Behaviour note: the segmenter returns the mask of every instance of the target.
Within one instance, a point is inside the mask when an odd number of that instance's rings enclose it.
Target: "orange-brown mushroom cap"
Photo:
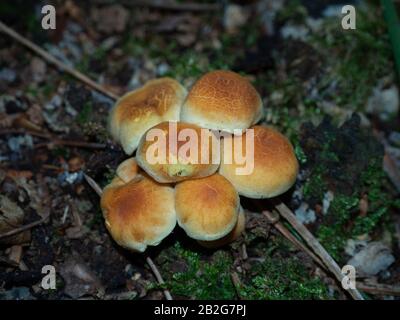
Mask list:
[[[237,190],[239,194],[251,198],[268,198],[277,196],[287,191],[295,182],[299,167],[293,148],[289,140],[283,135],[274,129],[262,126],[255,126],[249,129],[254,129],[254,167],[250,174],[239,175],[237,169],[244,166],[236,162],[234,154],[238,151],[245,155],[246,149],[246,132],[241,136],[235,136],[225,137],[227,144],[222,143],[221,162],[219,173],[228,179],[234,186]],[[242,146],[242,150],[234,147],[228,150],[224,150],[226,145]],[[233,160],[230,164],[227,160],[226,155]]]
[[[140,167],[153,178],[160,183],[166,183],[182,181],[191,178],[199,178],[211,175],[217,171],[220,161],[220,151],[218,138],[208,129],[203,129],[195,125],[181,122],[163,122],[148,130],[141,140],[139,144],[136,157]]]
[[[231,71],[217,70],[208,73],[202,76],[193,86],[189,92],[181,111],[181,121],[197,124],[201,127],[217,130],[221,130],[231,132],[235,129],[245,129],[256,123],[261,119],[263,112],[262,101],[260,96],[256,90],[247,79],[236,73]]]
[[[136,158],[129,158],[120,163],[116,170],[116,174],[119,179],[126,183],[130,181],[136,177],[139,173],[140,169],[135,159]]]
[[[106,226],[113,238],[119,245],[137,252],[143,252],[148,245],[154,246],[159,244],[162,240],[170,234],[176,225],[176,216],[174,202],[174,189],[167,185],[160,185],[144,175],[139,174],[134,179],[127,183],[118,177],[109,185],[104,190],[101,199],[101,206]]]
[[[239,197],[236,191],[230,182],[219,174],[215,174],[205,178],[184,181],[176,185],[175,193],[177,219],[179,226],[183,228],[189,237],[198,240],[204,240],[209,241],[219,239],[227,235],[234,228],[237,223],[240,205]]]
[[[187,94],[187,90],[175,80],[170,78],[162,78],[149,81],[142,87],[127,93],[117,101],[110,113],[109,122],[109,129],[114,140],[120,143],[127,154],[132,154],[136,149],[140,139],[145,132],[150,128],[163,121],[178,121],[180,112],[181,106]]]
[[[244,233],[246,220],[244,210],[241,206],[240,209],[237,223],[236,224],[232,231],[222,238],[217,240],[211,241],[202,241],[198,240],[198,243],[204,247],[211,249],[216,248],[218,248],[228,244],[234,241],[239,238],[243,231]]]

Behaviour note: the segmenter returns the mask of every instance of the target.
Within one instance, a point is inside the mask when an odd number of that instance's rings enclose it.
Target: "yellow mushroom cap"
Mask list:
[[[144,175],[138,174],[126,184],[121,178],[117,177],[104,189],[101,199],[101,207],[107,228],[115,241],[120,245],[131,250],[143,253],[148,245],[154,246],[157,245],[172,232],[176,224],[174,189],[167,185],[161,185]]]
[[[262,126],[255,126],[249,129],[254,129],[254,168],[250,174],[239,175],[237,169],[244,165],[236,163],[234,153],[239,151],[234,148],[228,150],[224,150],[226,144],[222,142],[221,163],[219,173],[228,179],[234,186],[239,194],[251,198],[268,198],[277,196],[287,191],[295,182],[298,172],[299,166],[292,146],[289,140],[283,135],[274,129]],[[227,145],[242,146],[242,153],[246,153],[246,132],[241,136],[237,136],[224,137],[227,141]],[[226,160],[226,152],[230,152],[232,163]]]
[[[158,182],[163,183],[177,182],[189,179],[205,177],[211,175],[216,172],[219,166],[220,154],[220,150],[217,137],[208,129],[203,129],[195,125],[179,122],[163,122],[148,130],[141,140],[139,144],[136,156],[139,166]]]
[[[221,247],[234,241],[244,232],[245,228],[245,224],[246,222],[244,210],[241,206],[240,209],[237,223],[236,224],[232,231],[222,238],[217,240],[211,241],[202,241],[198,240],[198,243],[204,247],[211,249]]]
[[[149,81],[142,87],[136,90],[129,92],[119,99],[111,110],[109,120],[109,129],[114,140],[120,143],[127,154],[131,154],[135,151],[142,136],[148,129],[163,121],[178,121],[180,112],[181,106],[187,94],[187,90],[175,80],[170,78],[161,78]]]
[[[118,165],[116,172],[117,178],[121,179],[122,181],[126,183],[130,181],[136,177],[139,173],[140,168],[139,167],[135,159],[136,158],[129,158]]]
[[[215,174],[205,178],[184,181],[176,185],[175,192],[175,203],[178,225],[183,228],[189,237],[198,240],[204,240],[209,241],[219,239],[227,235],[234,228],[237,223],[240,205],[239,197],[235,189],[230,182],[219,174]]]
[[[181,111],[181,120],[187,122],[196,124],[202,127],[217,130],[221,130],[231,132],[235,129],[245,129],[258,122],[261,118],[263,114],[262,99],[256,90],[248,80],[235,72],[222,70],[216,70],[208,73],[202,76],[193,86],[189,92]]]

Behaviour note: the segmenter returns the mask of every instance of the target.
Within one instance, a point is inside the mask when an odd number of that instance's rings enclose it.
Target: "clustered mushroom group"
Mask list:
[[[207,73],[195,82],[189,92],[173,78],[161,78],[147,82],[143,87],[128,93],[118,100],[110,113],[109,126],[112,137],[121,145],[126,154],[132,156],[118,166],[115,178],[104,189],[101,200],[101,205],[107,229],[118,244],[133,251],[144,252],[148,246],[156,246],[172,232],[177,223],[189,236],[208,248],[224,245],[236,239],[245,229],[245,213],[241,205],[239,196],[257,199],[275,197],[285,192],[294,184],[298,171],[298,163],[292,146],[286,137],[271,127],[256,124],[263,118],[263,105],[261,97],[247,79],[234,72],[218,70]],[[250,174],[238,175],[236,170],[242,165],[235,161],[223,162],[223,155],[231,150],[224,150],[225,143],[221,145],[219,163],[182,162],[167,141],[165,152],[167,163],[151,163],[145,155],[155,142],[145,138],[150,129],[157,129],[169,138],[170,123],[175,123],[178,133],[188,129],[199,131],[204,128],[211,132],[217,130],[227,133],[218,139],[233,143],[238,142],[245,150],[247,129],[254,129],[254,168]],[[244,130],[238,135],[236,129]],[[177,141],[178,147],[183,142]]]

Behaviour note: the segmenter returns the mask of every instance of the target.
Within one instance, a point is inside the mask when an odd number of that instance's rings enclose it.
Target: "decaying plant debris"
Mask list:
[[[45,32],[40,28],[39,2],[27,5],[24,1],[0,3],[0,20],[68,65],[87,75],[118,96],[157,77],[171,76],[188,87],[205,72],[217,69],[230,69],[241,73],[250,79],[266,103],[265,122],[284,132],[294,144],[300,170],[296,185],[281,198],[339,263],[369,264],[357,280],[366,299],[390,299],[398,297],[400,240],[399,193],[400,142],[398,89],[387,31],[379,9],[367,1],[357,7],[357,30],[345,32],[338,28],[341,19],[334,13],[336,1],[325,1],[319,6],[313,1],[269,1],[239,2],[223,8],[211,6],[203,10],[124,6],[117,4],[81,3],[70,1],[53,1],[59,10],[57,30]],[[110,182],[119,163],[127,158],[120,146],[113,143],[106,129],[106,118],[114,101],[53,67],[8,37],[2,36],[0,40],[0,280],[0,299],[163,299],[163,289],[167,288],[176,299],[349,299],[331,274],[281,234],[272,220],[261,214],[262,210],[274,211],[268,202],[244,200],[246,215],[246,232],[229,246],[212,250],[203,248],[177,228],[161,245],[148,251],[159,269],[166,283],[160,286],[146,263],[145,256],[126,251],[114,243],[104,225],[97,195],[84,180],[84,171],[103,187]],[[56,290],[43,290],[40,285],[43,265],[54,265],[57,271]],[[25,226],[29,227],[9,237],[5,233]],[[297,236],[290,226],[281,218],[282,225]],[[101,19],[118,16],[104,24]]]

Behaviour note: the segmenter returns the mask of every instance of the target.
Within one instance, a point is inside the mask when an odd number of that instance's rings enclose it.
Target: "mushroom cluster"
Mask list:
[[[245,214],[240,202],[240,196],[256,199],[275,197],[285,192],[294,184],[298,171],[298,164],[292,145],[286,137],[271,127],[256,124],[262,119],[264,107],[260,95],[247,79],[234,72],[218,70],[206,74],[196,81],[189,92],[173,78],[162,78],[150,81],[141,88],[128,93],[118,100],[110,113],[109,128],[112,136],[130,157],[118,166],[115,178],[105,187],[101,200],[101,206],[107,229],[118,244],[133,251],[144,252],[148,246],[155,246],[171,233],[177,224],[191,237],[207,248],[213,248],[227,244],[240,236],[245,227]],[[247,152],[250,145],[252,166],[249,172],[238,174],[243,165],[243,153]]]

